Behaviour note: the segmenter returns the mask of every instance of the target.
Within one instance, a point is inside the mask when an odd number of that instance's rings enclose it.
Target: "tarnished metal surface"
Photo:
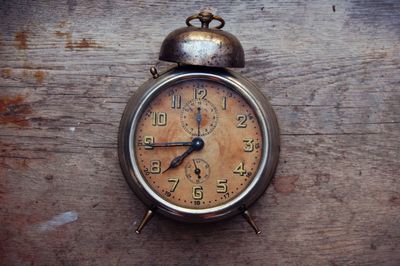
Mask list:
[[[237,38],[233,35],[227,32],[220,30],[225,24],[224,19],[207,12],[201,13],[187,18],[186,23],[188,27],[178,29],[170,33],[163,42],[161,48],[159,58],[161,60],[185,64],[206,66],[219,67],[244,67],[244,52],[242,46]],[[194,19],[199,19],[201,23],[201,28],[193,26],[190,21]],[[212,20],[217,20],[221,23],[213,28],[208,28]]]

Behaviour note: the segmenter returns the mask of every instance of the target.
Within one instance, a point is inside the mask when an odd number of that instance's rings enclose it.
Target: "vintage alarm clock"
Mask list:
[[[200,13],[186,19],[187,27],[178,29],[169,34],[162,43],[159,59],[177,63],[177,66],[161,74],[153,67],[149,70],[153,77],[139,88],[130,99],[122,116],[119,135],[119,158],[123,173],[130,187],[149,209],[135,231],[139,233],[154,214],[158,213],[180,221],[191,222],[211,222],[242,214],[257,233],[261,233],[248,211],[249,206],[264,193],[274,174],[277,165],[279,153],[279,130],[275,115],[269,103],[257,86],[239,74],[225,68],[244,68],[244,51],[238,39],[230,33],[221,30],[225,23],[222,18],[207,12]],[[196,19],[200,20],[202,27],[195,27],[190,22]],[[215,19],[219,24],[211,29],[209,25]]]

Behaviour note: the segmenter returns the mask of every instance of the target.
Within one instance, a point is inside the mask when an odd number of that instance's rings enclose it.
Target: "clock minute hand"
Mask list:
[[[202,118],[201,112],[201,108],[199,106],[197,110],[198,110],[198,111],[196,115],[197,126],[198,130],[198,136],[200,136],[200,129]]]
[[[159,147],[169,147],[186,146],[191,146],[192,144],[192,142],[162,142],[158,143],[153,143],[145,144],[146,147],[152,147],[150,148]]]

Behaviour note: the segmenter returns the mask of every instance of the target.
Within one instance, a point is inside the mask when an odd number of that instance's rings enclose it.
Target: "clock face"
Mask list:
[[[134,135],[133,147],[136,163],[145,181],[152,190],[165,200],[177,206],[193,209],[205,209],[219,206],[232,200],[243,192],[257,173],[263,151],[263,140],[261,128],[255,112],[242,96],[224,85],[211,80],[203,79],[189,79],[173,85],[165,89],[151,100],[140,117]]]

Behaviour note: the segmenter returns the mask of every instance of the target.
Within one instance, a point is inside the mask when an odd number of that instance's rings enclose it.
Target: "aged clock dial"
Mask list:
[[[205,98],[207,91],[208,90],[203,88],[200,90],[193,89],[195,90],[194,96],[195,98],[189,101],[183,108],[180,115],[181,119],[181,124],[186,132],[193,136],[205,136],[211,133],[217,125],[218,119],[218,113],[217,109],[214,104],[209,101]],[[199,94],[200,91],[203,94]],[[197,96],[202,95],[204,96]],[[195,117],[195,119],[192,118]]]
[[[194,158],[191,163],[190,161],[186,164],[185,169],[185,174],[188,179],[192,182],[196,184],[203,183],[210,175],[210,167],[208,163],[204,160],[199,158]]]
[[[148,104],[145,110],[139,118],[134,136],[134,148],[138,167],[148,186],[163,199],[176,206],[193,209],[203,209],[216,207],[226,203],[241,194],[251,182],[257,172],[262,154],[263,141],[261,128],[255,112],[243,97],[233,90],[225,85],[211,80],[198,78],[185,80],[172,85],[155,96]]]

